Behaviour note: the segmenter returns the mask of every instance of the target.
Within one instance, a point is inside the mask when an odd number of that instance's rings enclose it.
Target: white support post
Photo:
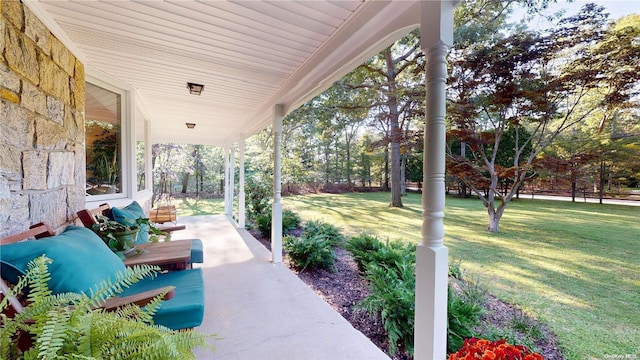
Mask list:
[[[449,48],[453,41],[453,9],[457,1],[426,1],[421,3],[421,46],[426,55],[426,118],[424,142],[424,155],[422,201],[423,211],[422,242],[416,249],[416,286],[414,356],[415,360],[438,359],[446,359],[447,324],[448,249],[444,245],[444,227],[443,223],[445,199],[445,134],[446,82],[447,78],[446,57]]]
[[[230,148],[225,148],[224,159],[225,160],[224,167],[224,187],[223,191],[224,195],[224,214],[229,216],[231,212],[230,210],[229,195],[229,170],[230,162],[229,158],[230,152]]]
[[[272,209],[272,224],[271,241],[272,263],[282,263],[282,215],[281,192],[281,143],[282,123],[284,115],[284,109],[283,105],[279,104],[274,106],[274,115],[272,131],[274,142],[274,182],[273,186],[274,194],[274,199]]]
[[[238,224],[239,228],[245,228],[246,222],[246,218],[245,179],[245,141],[244,139],[240,141],[239,148],[239,183],[238,206]]]
[[[232,144],[230,148],[230,155],[229,178],[229,215],[231,219],[233,219],[234,211],[233,202],[234,204],[235,190],[235,165],[236,167],[235,158],[235,144]]]

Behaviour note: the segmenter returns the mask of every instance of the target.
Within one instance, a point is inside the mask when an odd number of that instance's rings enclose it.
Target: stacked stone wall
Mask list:
[[[85,80],[84,66],[47,28],[29,9],[18,0],[0,0],[1,17],[0,28],[0,238],[21,231],[38,222],[45,222],[55,229],[59,229],[74,220],[76,212],[85,206],[84,95]]]

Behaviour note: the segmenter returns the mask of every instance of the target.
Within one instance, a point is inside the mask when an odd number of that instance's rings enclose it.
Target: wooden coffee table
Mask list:
[[[177,270],[187,269],[191,254],[191,240],[177,240],[173,241],[152,243],[140,244],[136,246],[136,250],[132,252],[125,258],[124,263],[127,266],[131,266],[145,264],[174,268]]]

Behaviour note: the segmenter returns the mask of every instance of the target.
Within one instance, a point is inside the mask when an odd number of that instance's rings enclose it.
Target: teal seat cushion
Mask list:
[[[40,240],[29,240],[0,246],[0,259],[2,263],[10,264],[12,268],[26,273],[28,263],[34,259],[44,254],[53,261],[49,266],[49,271],[51,275],[49,286],[54,293],[74,292],[78,293],[83,292],[89,295],[89,291],[102,281],[106,280],[118,271],[124,271],[125,267],[121,259],[109,249],[107,245],[93,232],[87,228],[75,226],[69,226],[61,234]]]
[[[160,309],[154,316],[154,324],[161,325],[175,330],[195,327],[201,325],[204,314],[204,283],[201,269],[191,269],[187,270],[177,271],[159,274],[156,278],[146,278],[126,289],[121,295],[124,296],[167,286],[176,286],[173,298],[162,302]]]
[[[192,244],[191,245],[191,255],[190,262],[193,263],[203,263],[203,244],[201,240],[199,239],[191,239]]]
[[[130,226],[137,225],[140,227],[140,231],[138,233],[137,243],[140,244],[149,242],[149,233],[150,227],[146,224],[137,224],[137,219],[142,218],[148,218],[142,208],[137,201],[133,201],[132,203],[123,208],[112,208],[111,211],[114,220],[122,224],[128,225]]]

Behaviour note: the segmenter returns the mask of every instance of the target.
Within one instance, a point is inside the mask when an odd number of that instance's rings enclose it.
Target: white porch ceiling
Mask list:
[[[368,58],[405,34],[419,23],[418,1],[166,1],[100,1],[29,0],[24,1],[85,64],[89,74],[94,70],[105,73],[127,84],[138,92],[151,121],[153,143],[170,142],[225,146],[265,128],[272,121],[274,105],[283,104],[286,112],[292,110],[320,92]],[[187,81],[206,85],[201,96],[190,95],[186,87]],[[186,129],[185,122],[193,122],[198,125],[192,130]]]

